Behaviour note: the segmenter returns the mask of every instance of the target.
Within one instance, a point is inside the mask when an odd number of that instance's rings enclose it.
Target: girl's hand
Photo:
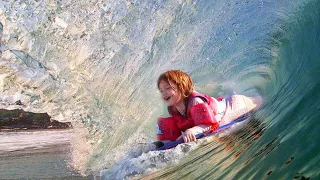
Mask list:
[[[185,143],[192,142],[192,141],[196,141],[196,137],[194,132],[193,131],[191,127],[190,129],[188,129],[184,132],[182,136]]]
[[[187,143],[189,142],[196,141],[196,136],[194,135],[201,133],[202,133],[211,129],[211,126],[209,125],[199,124],[201,125],[195,126],[186,130],[177,140],[181,138],[181,137],[185,140],[183,141]]]

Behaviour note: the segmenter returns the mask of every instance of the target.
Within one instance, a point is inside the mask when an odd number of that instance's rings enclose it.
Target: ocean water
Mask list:
[[[0,179],[63,179],[67,178],[70,179],[94,179],[91,177],[85,177],[76,171],[72,167],[70,163],[72,158],[71,151],[72,148],[70,142],[72,134],[72,130],[68,130],[64,131],[51,131],[17,132],[0,132]]]
[[[319,179],[320,167],[319,120],[320,85],[320,2],[316,0],[258,0],[254,1],[192,0],[152,0],[148,1],[132,0],[125,0],[31,1],[0,1],[1,43],[0,80],[0,108],[22,108],[27,111],[38,112],[47,112],[54,119],[73,122],[75,135],[70,142],[73,156],[70,160],[73,168],[85,175],[92,175],[99,179],[280,179]],[[157,117],[167,115],[166,108],[160,97],[156,84],[157,77],[163,72],[170,69],[180,69],[190,74],[194,81],[196,90],[214,96],[226,95],[232,91],[249,96],[261,94],[264,100],[264,106],[250,118],[247,124],[238,131],[208,138],[195,143],[185,144],[167,151],[145,153],[146,145],[155,140],[155,125]],[[15,105],[19,99],[23,105]]]

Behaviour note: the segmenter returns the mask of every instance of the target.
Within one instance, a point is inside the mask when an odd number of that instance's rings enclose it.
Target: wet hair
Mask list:
[[[193,82],[190,76],[186,73],[180,70],[170,70],[166,72],[165,72],[159,76],[157,83],[158,88],[159,90],[159,85],[161,81],[165,81],[166,82],[172,87],[172,84],[170,84],[170,81],[175,84],[177,85],[177,90],[181,93],[184,98],[186,98],[194,91]]]

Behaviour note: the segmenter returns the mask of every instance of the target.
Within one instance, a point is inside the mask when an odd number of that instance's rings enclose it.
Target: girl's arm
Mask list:
[[[212,129],[213,127],[214,129],[216,128],[220,125],[217,123],[221,120],[221,116],[219,115],[213,115],[210,108],[204,105],[204,107],[201,107],[202,106],[197,104],[204,104],[205,102],[200,98],[197,97],[192,100],[192,107],[196,106],[197,105],[204,109],[202,109],[201,108],[199,117],[195,117],[197,116],[199,112],[196,112],[196,114],[191,116],[196,116],[194,117],[193,118],[195,122],[197,118],[198,119],[202,120],[205,118],[209,118],[210,120],[210,125],[209,123],[203,124],[202,123],[198,124],[195,126],[186,130],[178,139],[183,138],[184,140],[184,142],[191,142],[196,140],[196,139],[195,135],[201,133],[205,132]]]

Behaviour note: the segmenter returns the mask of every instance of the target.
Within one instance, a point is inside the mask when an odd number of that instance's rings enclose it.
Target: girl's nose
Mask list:
[[[166,93],[164,91],[162,94],[162,95],[163,100],[166,96]]]
[[[161,94],[163,97],[165,95],[165,91],[162,91]]]

